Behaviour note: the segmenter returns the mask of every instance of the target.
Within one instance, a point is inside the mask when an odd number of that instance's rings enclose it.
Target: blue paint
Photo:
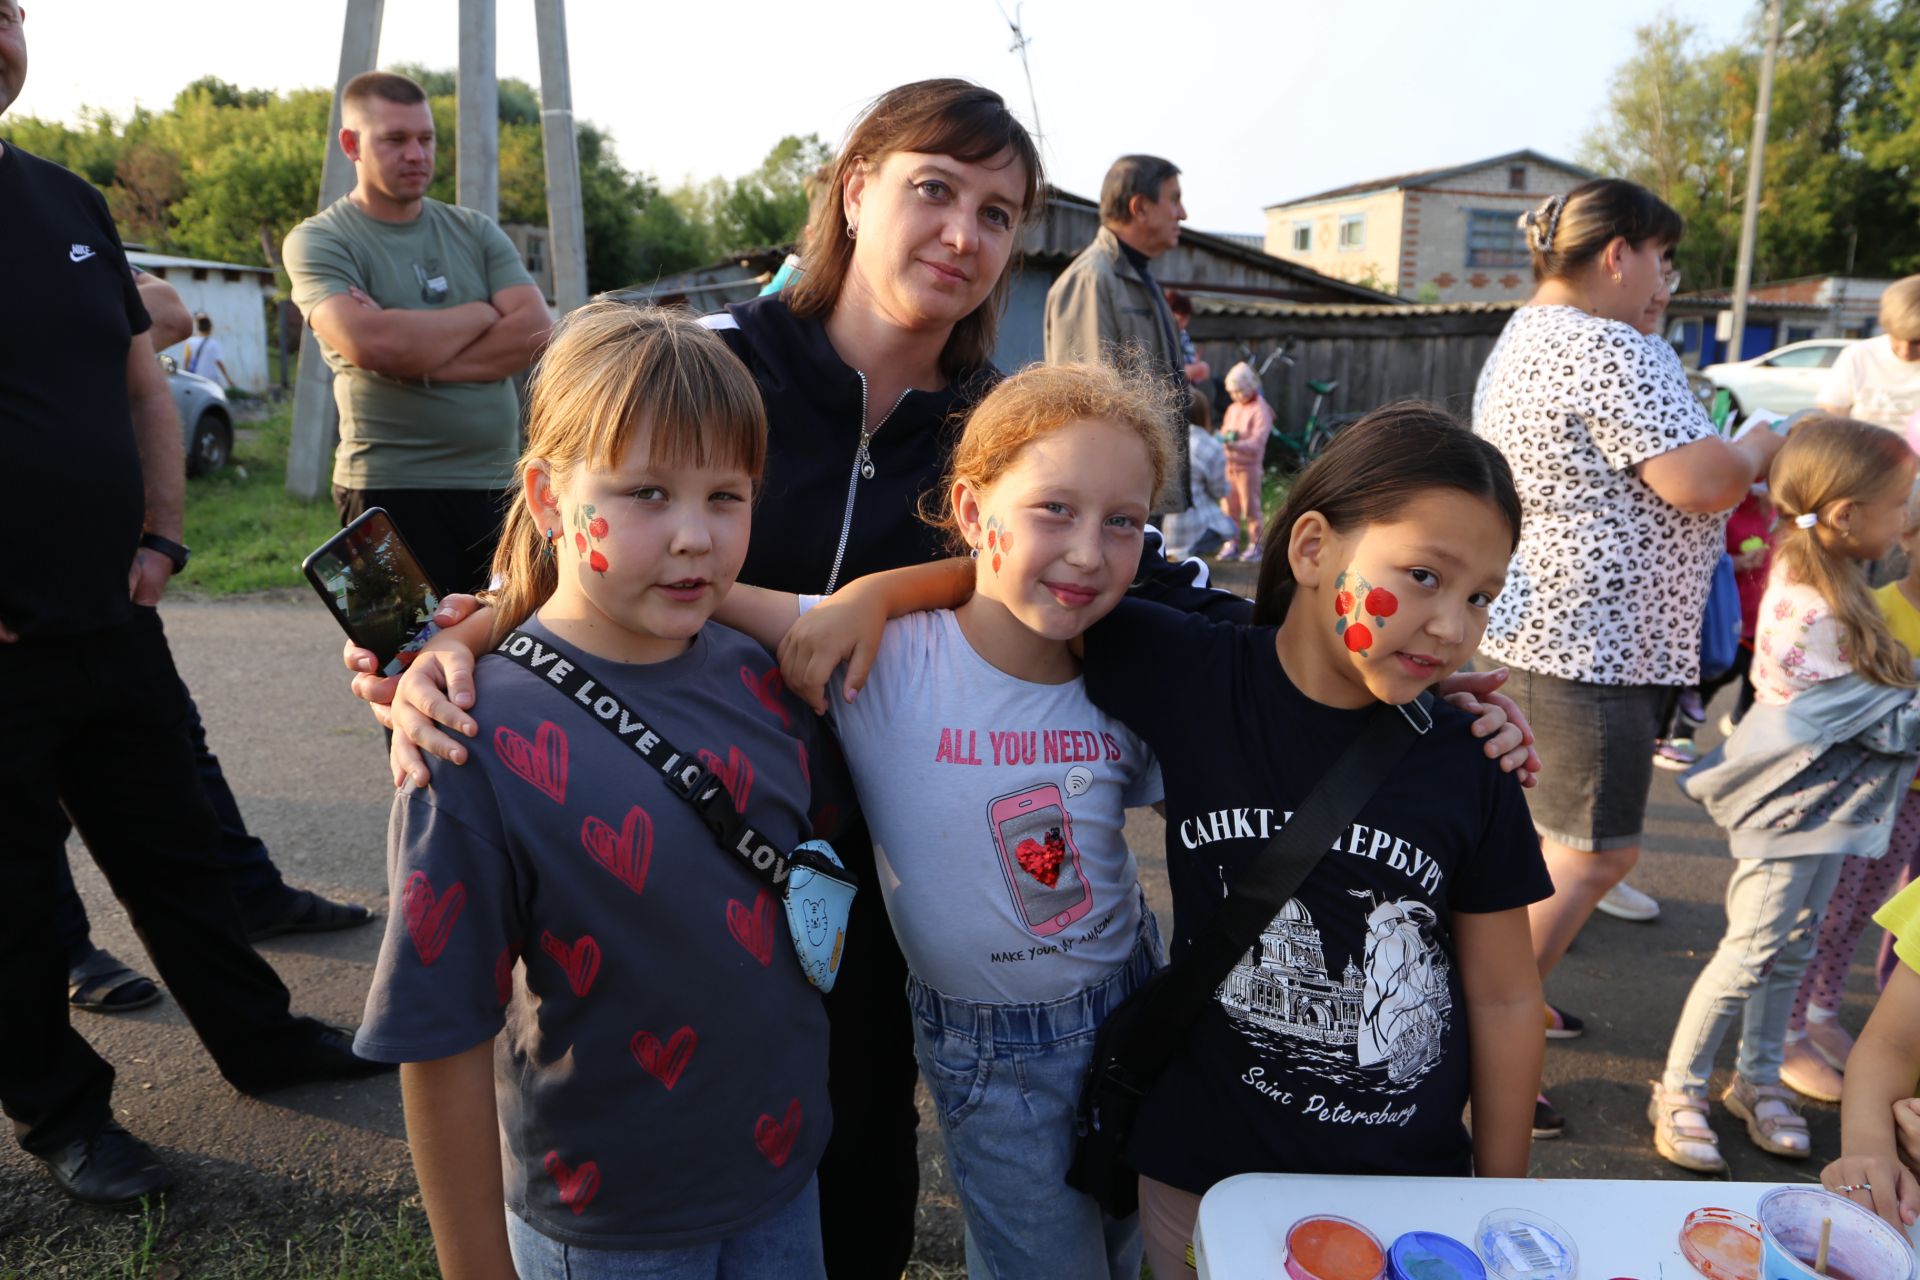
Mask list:
[[[1417,1231],[1404,1234],[1396,1239],[1389,1250],[1387,1275],[1391,1280],[1486,1280],[1486,1269],[1468,1246],[1450,1237],[1433,1232]]]

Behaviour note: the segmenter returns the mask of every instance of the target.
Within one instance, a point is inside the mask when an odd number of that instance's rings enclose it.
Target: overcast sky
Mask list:
[[[1127,151],[1163,154],[1180,163],[1192,225],[1209,230],[1260,232],[1263,206],[1348,182],[1477,159],[1527,147],[1570,159],[1603,105],[1611,72],[1631,53],[1634,28],[1677,6],[1653,0],[1577,5],[1548,0],[1196,0],[1151,5],[1115,0],[1028,0],[1022,11],[1049,175],[1061,187],[1094,197],[1109,161]],[[568,0],[575,113],[612,132],[622,163],[673,185],[684,177],[732,176],[752,168],[783,134],[815,132],[836,141],[864,102],[894,84],[935,75],[960,75],[999,89],[1031,126],[1034,108],[995,0],[730,0]],[[209,73],[244,87],[295,88],[333,81],[346,0],[262,0],[249,4],[155,4],[150,0],[27,0],[31,71],[15,112],[67,120],[84,107],[164,107],[184,84]],[[387,0],[379,62],[452,67],[457,57],[457,0]],[[539,81],[531,0],[498,0],[498,74]],[[1713,44],[1739,38],[1760,0],[1689,0],[1683,8]]]

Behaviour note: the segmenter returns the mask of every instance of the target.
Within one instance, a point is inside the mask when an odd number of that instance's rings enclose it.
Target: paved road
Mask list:
[[[385,910],[382,845],[389,798],[379,732],[344,687],[333,623],[309,598],[292,596],[238,603],[172,603],[163,612],[176,654],[249,822],[267,841],[290,880]],[[287,1091],[267,1103],[241,1097],[222,1082],[170,1000],[151,1010],[116,1018],[76,1015],[82,1029],[121,1072],[115,1102],[127,1127],[159,1145],[184,1174],[171,1223],[188,1235],[243,1220],[290,1232],[354,1207],[384,1209],[414,1192],[397,1089],[392,1078]],[[1649,820],[1648,855],[1633,880],[1666,904],[1659,923],[1634,926],[1598,916],[1549,986],[1554,999],[1588,1018],[1588,1036],[1548,1050],[1547,1084],[1570,1120],[1566,1138],[1536,1146],[1534,1172],[1545,1176],[1688,1177],[1653,1155],[1643,1114],[1646,1090],[1685,992],[1718,935],[1727,862],[1721,839],[1664,774],[1657,774]],[[357,1021],[377,949],[376,929],[274,942],[262,948],[293,989],[297,1009],[344,1024]],[[93,1216],[58,1199],[28,1157],[8,1143],[0,1153],[0,1263],[26,1261]],[[923,1135],[922,1253],[941,1262],[958,1258],[957,1217],[930,1138]],[[75,867],[101,943],[129,957],[140,949],[103,882],[75,845]],[[1759,1154],[1724,1117],[1725,1149],[1741,1179],[1790,1180],[1813,1177],[1818,1162],[1796,1164]],[[1159,820],[1146,813],[1127,828],[1154,901],[1164,915],[1167,902]],[[1815,1150],[1822,1160],[1838,1151],[1837,1107],[1811,1106]],[[1857,964],[1844,1018],[1856,1031],[1871,1005],[1867,969]]]

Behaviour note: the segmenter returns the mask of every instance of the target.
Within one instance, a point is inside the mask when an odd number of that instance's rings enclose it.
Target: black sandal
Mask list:
[[[150,1006],[161,999],[162,993],[151,979],[129,968],[107,951],[96,947],[88,958],[69,971],[69,1002],[71,1007],[91,1012],[107,1014],[131,1011]]]
[[[290,933],[327,932],[362,926],[372,919],[372,912],[359,904],[330,901],[309,890],[289,889],[273,919],[262,921],[247,915],[246,922],[249,941],[257,942]]]

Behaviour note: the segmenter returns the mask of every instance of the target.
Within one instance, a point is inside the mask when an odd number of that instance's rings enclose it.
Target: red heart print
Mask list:
[[[463,882],[457,881],[442,893],[437,894],[425,873],[416,869],[409,878],[402,895],[402,914],[410,938],[423,965],[430,965],[442,954],[454,925],[467,900]]]
[[[601,1184],[600,1172],[597,1163],[590,1160],[581,1162],[577,1167],[570,1167],[561,1159],[556,1151],[550,1151],[544,1158],[543,1165],[557,1184],[561,1201],[577,1216],[583,1213],[597,1195]]]
[[[636,894],[642,893],[649,865],[653,840],[653,825],[647,812],[636,804],[627,814],[621,830],[616,834],[609,824],[594,816],[588,816],[582,825],[581,840],[589,855]]]
[[[503,725],[496,728],[494,739],[496,751],[504,765],[558,803],[564,803],[567,782],[569,749],[565,732],[551,721],[542,721],[532,742],[514,730]]]
[[[785,689],[783,675],[778,667],[771,668],[757,677],[748,666],[739,667],[740,679],[759,704],[779,720],[783,729],[790,731],[792,727],[791,714],[781,696]]]
[[[683,1026],[672,1034],[664,1043],[649,1030],[636,1031],[630,1041],[630,1051],[638,1064],[671,1091],[686,1067],[697,1045],[697,1033],[689,1026]]]
[[[1047,831],[1044,843],[1030,838],[1022,839],[1016,847],[1016,857],[1022,868],[1037,881],[1050,888],[1056,886],[1066,851],[1064,841],[1058,829]]]
[[[755,957],[763,967],[770,965],[773,950],[775,905],[771,894],[762,889],[752,909],[738,900],[729,899],[727,906],[727,920],[729,929],[734,939]]]
[[[571,989],[576,996],[583,997],[588,994],[600,969],[602,955],[599,943],[590,935],[584,935],[570,945],[549,931],[545,931],[541,939],[542,950],[559,963],[565,972]]]
[[[506,1005],[511,998],[513,987],[513,969],[519,958],[519,948],[511,943],[503,947],[496,961],[494,975],[498,1000],[501,1005]]]
[[[795,738],[798,761],[803,781],[807,787],[811,789],[811,775],[809,755],[805,743]]]
[[[777,1121],[769,1114],[761,1114],[755,1124],[755,1143],[763,1156],[776,1168],[782,1168],[789,1157],[800,1130],[802,1121],[802,1107],[796,1097],[790,1103],[783,1118]]]
[[[754,769],[750,759],[736,746],[730,746],[728,762],[723,766],[716,754],[703,748],[697,754],[702,763],[725,784],[737,812],[744,814],[754,782]]]

